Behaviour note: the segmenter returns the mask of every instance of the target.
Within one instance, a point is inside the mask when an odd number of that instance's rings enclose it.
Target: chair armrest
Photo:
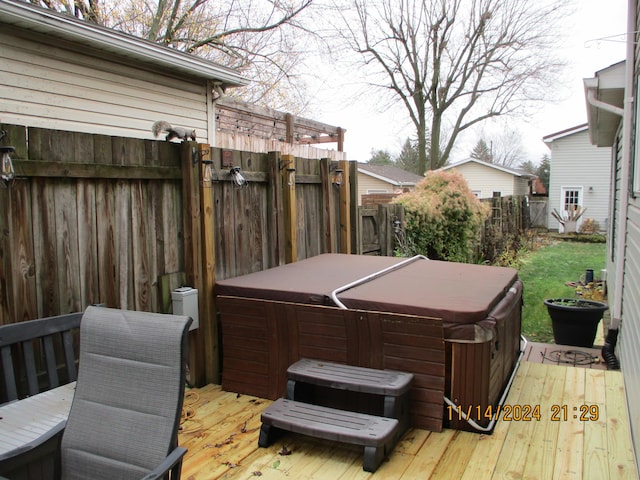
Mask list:
[[[28,472],[35,471],[39,468],[45,468],[51,471],[51,478],[57,478],[59,473],[59,447],[62,434],[66,425],[66,421],[62,421],[48,431],[36,439],[10,451],[0,455],[0,477],[6,476],[8,478],[28,478]]]
[[[154,480],[162,478],[171,470],[176,467],[171,476],[171,480],[179,480],[182,461],[183,457],[186,453],[187,449],[183,447],[176,447],[159,465],[141,480]]]
[[[66,425],[66,419],[57,424],[45,433],[36,439],[19,447],[0,455],[0,461],[4,461],[24,454],[30,451],[34,450],[48,442],[51,439],[62,433]]]

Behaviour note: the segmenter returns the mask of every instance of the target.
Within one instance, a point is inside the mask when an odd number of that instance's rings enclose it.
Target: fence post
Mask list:
[[[340,252],[348,254],[351,253],[351,231],[350,184],[350,177],[349,162],[345,160],[341,160],[339,163],[342,170],[343,179],[340,188],[339,202],[340,228]]]
[[[291,263],[297,261],[297,224],[296,201],[295,176],[295,157],[292,155],[282,155],[281,160],[280,170],[282,181],[282,185],[284,192],[283,198],[285,231],[285,263]],[[293,170],[293,179],[289,174]]]
[[[218,328],[214,303],[215,269],[215,236],[213,188],[203,182],[204,174],[204,162],[212,160],[211,146],[206,144],[198,144],[198,150],[200,159],[199,172],[199,186],[201,194],[202,268],[202,279],[199,300],[200,335],[204,338],[203,344],[204,348],[204,370],[206,383],[220,384],[220,360],[218,340]]]
[[[335,217],[334,210],[333,187],[330,170],[330,164],[331,160],[328,158],[322,158],[320,161],[320,173],[322,185],[322,220],[324,235],[324,249],[325,253],[335,253]]]
[[[350,253],[358,252],[359,236],[359,226],[360,222],[358,220],[359,216],[358,211],[359,198],[358,197],[358,179],[357,162],[352,161],[348,161],[349,171],[350,190],[349,199],[350,224],[351,238],[351,249]]]
[[[189,333],[189,366],[192,384],[199,386],[205,384],[204,353],[204,338],[202,324],[210,320],[204,317],[203,298],[204,298],[202,268],[203,260],[202,255],[203,249],[202,240],[201,206],[201,192],[200,187],[201,173],[198,150],[194,142],[183,142],[181,146],[181,161],[183,176],[182,184],[183,192],[185,276],[187,285],[197,288],[200,293],[198,309],[202,327]]]

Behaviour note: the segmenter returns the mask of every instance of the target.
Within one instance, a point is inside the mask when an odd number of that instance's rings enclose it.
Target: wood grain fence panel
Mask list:
[[[79,180],[77,184],[78,236],[78,247],[80,286],[80,311],[84,305],[99,303],[98,265],[97,260],[97,249],[96,226],[97,222],[96,209],[96,188],[95,181]]]
[[[131,226],[132,232],[131,243],[133,278],[131,279],[134,292],[134,301],[133,306],[135,310],[148,311],[153,304],[151,283],[158,277],[151,270],[156,258],[155,242],[151,240],[155,236],[149,221],[149,214],[153,214],[153,206],[149,204],[141,181],[137,181],[130,184],[131,192]]]
[[[56,184],[55,207],[55,222],[57,233],[55,246],[58,257],[57,270],[58,294],[60,298],[61,313],[67,313],[76,312],[82,309],[80,294],[81,289],[80,282],[80,262],[78,244],[78,233],[77,188],[75,182],[68,180],[61,180]]]
[[[37,295],[35,277],[34,253],[31,241],[32,235],[31,208],[28,185],[24,182],[15,182],[12,188],[8,209],[10,217],[9,224],[9,250],[11,257],[12,268],[7,275],[10,297],[13,302],[13,308],[9,309],[10,321],[15,322],[34,318],[37,313],[36,306]]]
[[[165,210],[166,206],[164,200],[165,196],[164,192],[167,187],[166,182],[152,182],[147,185],[148,191],[149,203],[152,213],[150,217],[150,225],[153,232],[150,239],[154,245],[155,253],[152,259],[152,265],[153,271],[152,276],[152,280],[159,288],[159,277],[165,274],[177,272],[176,268],[170,270],[166,268],[168,262],[166,249],[168,245],[168,238],[166,242],[165,219],[167,218]],[[157,142],[148,142],[151,143],[159,143]]]
[[[102,135],[94,135],[94,146],[93,155],[91,159],[95,164],[106,165],[111,165],[113,162],[113,143],[111,137],[106,136]]]
[[[181,239],[183,235],[183,224],[179,220],[182,216],[182,201],[180,189],[176,182],[164,181],[149,184],[150,205],[154,208],[152,219],[154,223],[155,240],[157,271],[157,275],[161,275],[184,271],[184,257],[182,253]]]
[[[116,209],[115,194],[117,190],[116,182],[111,180],[99,180],[96,185],[96,215],[99,220],[96,225],[97,245],[97,264],[99,292],[99,298],[98,302],[110,307],[116,307],[120,304],[119,295],[119,257],[117,253],[117,248],[119,235]]]
[[[248,222],[251,251],[249,260],[250,264],[248,270],[252,272],[260,271],[266,268],[267,263],[264,258],[268,255],[268,246],[265,241],[266,213],[264,208],[266,195],[266,184],[253,185],[255,187],[249,200],[248,209],[249,224]]]
[[[43,178],[36,178],[31,183],[30,194],[33,201],[33,234],[32,239],[34,252],[41,252],[45,254],[35,254],[36,289],[38,293],[37,300],[37,307],[38,317],[44,317],[56,315],[60,312],[60,298],[58,294],[57,270],[58,256],[56,252],[56,240],[57,234],[55,212],[55,199],[56,189],[51,179]]]
[[[9,232],[9,225],[10,214],[0,215],[0,326],[11,322],[9,314],[9,308],[10,296],[8,290],[8,282],[7,273],[13,270],[12,266],[8,230]],[[0,205],[9,207],[10,201],[10,193],[9,189],[0,189]]]
[[[183,213],[182,199],[180,186],[177,182],[167,181],[163,183],[163,203],[162,217],[157,220],[163,227],[163,241],[165,248],[164,265],[165,263],[165,272],[170,273],[184,271],[184,254],[182,240],[184,236],[183,225],[181,221]]]
[[[118,295],[119,303],[116,308],[133,309],[134,302],[132,246],[131,244],[132,230],[130,214],[131,210],[131,199],[129,183],[124,181],[117,181],[115,191],[115,210],[117,225],[116,251],[117,253],[118,277],[117,284],[119,288]]]
[[[132,166],[145,164],[145,148],[143,140],[120,137],[112,137],[112,163],[115,165]]]
[[[237,188],[233,189],[233,194],[235,230],[235,237],[233,241],[236,247],[235,258],[235,262],[238,275],[250,273],[249,268],[252,247],[250,227],[251,219],[249,209],[249,199],[251,195],[255,190],[256,186],[251,184],[241,190]]]

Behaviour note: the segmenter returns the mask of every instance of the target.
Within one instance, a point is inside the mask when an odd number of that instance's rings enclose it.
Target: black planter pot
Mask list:
[[[556,344],[586,347],[593,347],[598,325],[608,307],[605,303],[590,300],[558,298],[559,299],[546,299],[544,302],[551,318],[554,338]]]

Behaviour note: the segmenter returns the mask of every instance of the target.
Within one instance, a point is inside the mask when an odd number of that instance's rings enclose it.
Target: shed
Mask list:
[[[358,198],[359,204],[362,204],[362,199],[363,195],[387,194],[388,195],[402,193],[413,190],[418,182],[424,178],[419,175],[404,170],[392,165],[376,165],[360,162],[357,167],[358,171]]]
[[[0,123],[125,137],[152,139],[151,125],[154,120],[164,120],[173,125],[195,129],[200,142],[214,144],[215,126],[214,106],[217,94],[224,88],[246,85],[247,81],[234,70],[195,56],[22,1],[4,0],[0,3]]]

